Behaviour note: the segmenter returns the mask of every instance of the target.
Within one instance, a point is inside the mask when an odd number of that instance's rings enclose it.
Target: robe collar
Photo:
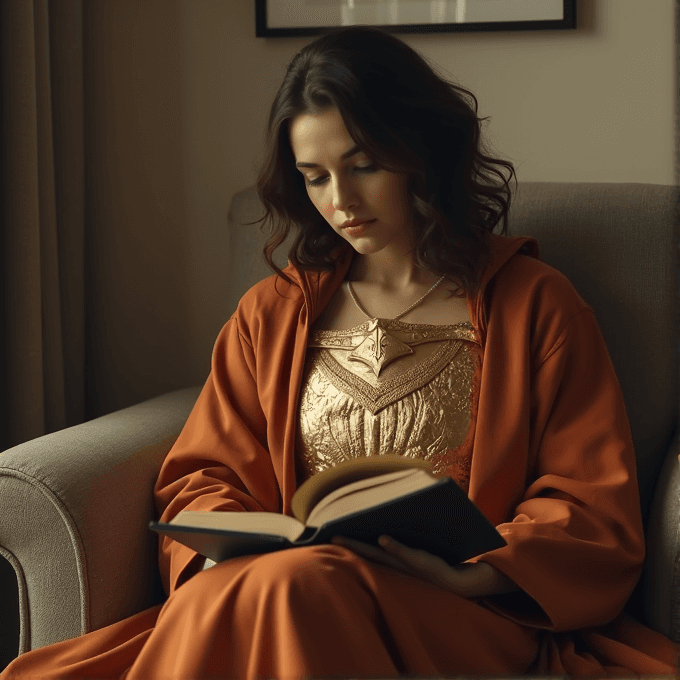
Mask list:
[[[484,271],[478,291],[467,299],[467,307],[471,322],[483,347],[485,342],[488,323],[490,299],[486,292],[492,280],[505,264],[516,254],[525,255],[540,260],[539,242],[532,236],[507,236],[490,234],[491,257]],[[334,269],[320,272],[301,270],[289,261],[288,266],[283,270],[303,292],[308,327],[312,325],[321,314],[343,281],[352,263],[356,251],[348,244],[337,247],[332,253],[337,265]]]

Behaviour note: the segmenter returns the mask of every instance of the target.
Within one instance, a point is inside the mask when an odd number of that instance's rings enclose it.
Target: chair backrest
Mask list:
[[[535,236],[540,246],[540,259],[564,273],[595,312],[619,379],[628,411],[637,457],[643,514],[646,518],[654,482],[678,425],[678,330],[679,326],[677,276],[679,270],[675,231],[679,190],[674,186],[635,184],[527,182],[518,184],[509,215],[509,234]],[[229,309],[235,308],[241,296],[258,281],[271,273],[262,256],[262,246],[266,238],[257,226],[243,226],[264,214],[255,190],[251,187],[234,195],[230,212],[231,279]],[[289,240],[274,255],[279,266],[286,265]]]

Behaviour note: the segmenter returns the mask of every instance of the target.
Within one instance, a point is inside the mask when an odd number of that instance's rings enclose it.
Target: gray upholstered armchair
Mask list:
[[[154,513],[151,491],[162,462],[181,429],[199,393],[199,386],[171,393],[83,424],[30,441],[0,454],[0,561],[0,651],[0,668],[19,653],[103,627],[163,600],[156,561],[156,536],[146,528]],[[637,184],[525,183],[520,185],[511,210],[510,234],[535,236],[540,243],[541,259],[565,273],[594,310],[608,346],[625,397],[637,454],[642,504],[647,528],[648,554],[642,579],[628,606],[634,615],[680,642],[680,483],[678,435],[678,337],[677,240],[674,236],[678,187]],[[241,225],[258,215],[258,202],[253,188],[234,195],[230,217],[232,229],[232,282],[227,302],[233,309],[244,291],[269,272],[260,255],[262,238],[257,228]]]

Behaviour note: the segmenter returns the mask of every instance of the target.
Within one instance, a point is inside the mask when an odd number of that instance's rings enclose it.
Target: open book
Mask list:
[[[506,542],[451,477],[435,478],[426,461],[387,454],[346,461],[311,477],[298,488],[291,501],[292,516],[268,512],[215,511],[181,511],[169,522],[150,522],[150,529],[168,536],[216,562],[243,555],[270,552],[288,548],[328,543],[336,534],[375,545],[379,536],[385,534],[410,547],[424,550],[440,556],[452,566],[485,552],[505,546]]]

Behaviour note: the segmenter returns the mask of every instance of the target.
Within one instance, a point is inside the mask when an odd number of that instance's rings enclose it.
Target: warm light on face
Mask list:
[[[408,250],[411,246],[410,212],[407,194],[408,178],[406,174],[389,172],[378,165],[354,141],[345,127],[342,117],[337,109],[332,108],[317,114],[301,114],[290,123],[289,137],[297,168],[304,176],[307,193],[313,204],[332,228],[350,243],[357,251],[365,254],[376,252],[389,245]],[[365,229],[350,231],[341,228],[343,223],[354,218],[361,220],[374,220]]]

